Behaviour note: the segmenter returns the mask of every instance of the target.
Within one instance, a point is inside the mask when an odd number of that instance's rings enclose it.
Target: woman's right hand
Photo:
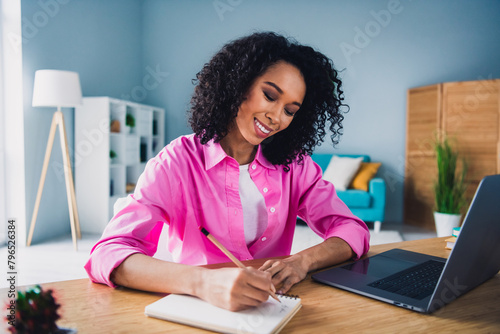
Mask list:
[[[270,289],[275,292],[270,273],[249,267],[243,269],[239,268],[231,268],[211,269],[159,260],[140,253],[130,255],[111,273],[111,280],[114,284],[145,291],[185,294],[194,295],[216,306],[233,311],[241,310],[247,308],[256,306],[268,299]]]
[[[211,269],[204,270],[201,281],[202,283],[196,291],[196,295],[202,299],[216,306],[233,311],[237,311],[258,305],[268,300],[269,294],[269,289],[275,291],[270,273],[249,267],[245,268],[233,268]]]

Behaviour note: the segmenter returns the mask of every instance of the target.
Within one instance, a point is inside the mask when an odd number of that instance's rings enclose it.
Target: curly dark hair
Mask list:
[[[280,61],[285,61],[299,69],[304,78],[306,86],[306,93],[301,107],[288,127],[262,142],[262,150],[264,155],[272,164],[284,166],[285,171],[289,170],[289,164],[296,159],[300,164],[305,154],[311,155],[316,146],[321,144],[326,133],[325,124],[329,119],[332,143],[336,145],[342,132],[343,113],[348,111],[348,106],[342,102],[344,100],[341,80],[331,60],[311,47],[302,45],[295,41],[272,32],[259,32],[233,41],[225,45],[202,69],[193,81],[196,86],[191,101],[189,122],[194,132],[200,139],[201,143],[205,144],[213,139],[218,142],[225,137],[238,112],[239,107],[246,93],[256,79],[272,65]]]

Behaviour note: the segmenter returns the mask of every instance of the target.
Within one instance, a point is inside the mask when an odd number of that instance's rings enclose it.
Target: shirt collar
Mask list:
[[[218,164],[228,156],[222,148],[220,143],[216,143],[211,139],[207,144],[203,146],[205,161],[205,167],[207,171]],[[254,161],[256,161],[261,165],[266,168],[274,170],[276,169],[276,166],[272,164],[265,158],[263,154],[261,145],[259,145]]]
[[[207,144],[203,145],[204,154],[205,160],[205,166],[206,170],[209,170],[223,160],[227,155],[222,148],[220,144],[221,143],[216,143],[212,140],[210,140]]]
[[[259,144],[258,149],[255,157],[255,161],[256,161],[264,167],[268,169],[276,170],[277,167],[270,162],[266,159],[262,152],[262,146],[260,145]]]

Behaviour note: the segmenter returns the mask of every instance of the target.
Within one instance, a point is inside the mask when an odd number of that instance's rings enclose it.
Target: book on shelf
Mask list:
[[[445,248],[450,250],[453,249],[454,246],[457,239],[457,237],[453,236],[445,240],[446,244]]]
[[[301,307],[301,300],[297,296],[277,295],[281,302],[276,301],[270,297],[267,301],[256,307],[240,311],[234,312],[217,307],[196,297],[186,295],[170,294],[145,307],[145,313],[147,316],[219,332],[230,333],[277,333],[285,326]]]
[[[446,244],[445,248],[451,250],[455,244],[458,237],[460,233],[460,227],[455,227],[457,228],[453,228],[451,237],[447,239],[445,239]]]

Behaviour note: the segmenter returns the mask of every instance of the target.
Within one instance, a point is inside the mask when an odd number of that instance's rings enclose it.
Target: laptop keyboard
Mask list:
[[[441,273],[444,267],[444,262],[431,260],[412,267],[392,275],[369,284],[369,286],[387,291],[412,298],[420,300],[430,295],[434,290]]]

